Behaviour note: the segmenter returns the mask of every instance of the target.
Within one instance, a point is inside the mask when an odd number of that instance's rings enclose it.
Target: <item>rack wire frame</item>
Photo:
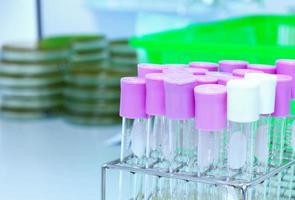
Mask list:
[[[295,166],[295,160],[291,160],[287,163],[275,169],[264,175],[262,175],[250,181],[223,180],[216,179],[207,177],[201,177],[184,174],[176,171],[171,173],[166,172],[151,168],[142,168],[130,166],[120,162],[120,158],[104,164],[101,169],[101,200],[106,200],[107,170],[115,170],[128,172],[134,174],[140,174],[167,178],[172,179],[176,179],[191,182],[206,184],[218,186],[222,186],[231,187],[241,191],[242,197],[243,200],[248,200],[248,193],[249,189],[254,187],[259,184],[263,183],[264,181],[276,176],[280,173],[289,169],[293,166]]]

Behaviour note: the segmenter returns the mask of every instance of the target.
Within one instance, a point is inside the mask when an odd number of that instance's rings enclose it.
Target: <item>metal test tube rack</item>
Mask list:
[[[264,175],[258,176],[250,181],[227,180],[223,180],[206,177],[201,177],[183,174],[177,170],[171,173],[166,172],[151,168],[137,168],[126,165],[121,163],[119,159],[107,163],[102,166],[101,177],[101,200],[107,200],[106,191],[107,178],[107,174],[108,170],[112,170],[123,171],[128,172],[134,174],[141,174],[172,179],[176,179],[185,181],[190,182],[205,184],[216,186],[221,186],[234,188],[235,190],[240,191],[241,197],[242,200],[249,200],[248,194],[250,189],[260,184],[269,179],[276,177],[279,173],[287,172],[290,168],[295,166],[295,160],[288,160],[288,162],[280,167],[274,169],[268,173]],[[289,188],[292,192],[293,187]],[[290,199],[294,199],[291,196]],[[291,176],[295,173],[293,172]]]

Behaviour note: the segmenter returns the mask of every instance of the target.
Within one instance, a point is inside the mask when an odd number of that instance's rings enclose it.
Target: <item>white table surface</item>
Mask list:
[[[116,134],[120,131],[120,126],[88,127],[69,124],[60,119],[45,119],[47,120],[27,121],[1,120],[0,141],[0,200],[96,200],[100,199],[100,168],[103,163],[119,157],[119,147],[111,147],[106,145],[105,141]]]

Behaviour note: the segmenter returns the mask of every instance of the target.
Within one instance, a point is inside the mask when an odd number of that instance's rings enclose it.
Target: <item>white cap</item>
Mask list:
[[[227,84],[227,92],[228,96],[227,103],[227,112],[228,120],[234,122],[245,123],[257,121],[259,118],[259,82],[251,80],[241,79],[236,79],[234,80],[230,80]]]
[[[248,73],[245,75],[245,79],[249,79],[258,81],[260,86],[260,106],[259,104],[260,110],[260,114],[270,114],[274,112],[275,103],[276,83],[277,77],[274,75],[263,73]]]

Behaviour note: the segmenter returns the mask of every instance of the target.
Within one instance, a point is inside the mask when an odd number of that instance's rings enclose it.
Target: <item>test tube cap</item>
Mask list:
[[[123,77],[125,78],[121,78],[121,85],[120,106],[120,116],[123,117],[132,119],[141,118],[145,118],[146,116],[146,111],[145,107],[146,101],[146,83],[144,79],[136,77]]]
[[[146,75],[145,80],[146,78],[146,112],[148,115],[152,115],[161,116],[165,115],[165,100],[164,83],[164,79],[166,75],[167,74],[161,73],[151,73]]]
[[[245,75],[245,79],[254,80],[259,82],[260,92],[260,96],[259,100],[260,102],[259,106],[260,110],[260,114],[271,114],[274,112],[275,102],[276,86],[277,76],[275,75],[263,73],[249,73]]]
[[[236,79],[241,79],[241,77],[233,76],[222,76],[224,77],[219,77],[218,80],[218,84],[226,86],[228,81]]]
[[[138,77],[143,78],[145,78],[145,75],[151,73],[161,73],[163,71],[164,67],[162,65],[158,64],[144,63],[142,63],[137,65],[137,73]]]
[[[208,70],[209,71],[218,71],[218,64],[210,62],[191,62],[190,64],[189,62],[189,67],[194,68],[203,68]]]
[[[288,75],[292,77],[292,99],[295,99],[295,59],[280,59],[276,61],[277,71],[278,74],[283,74]]]
[[[238,69],[246,69],[248,65],[248,62],[247,61],[239,60],[221,60],[219,63],[219,70],[222,72],[227,72],[232,73],[233,70]]]
[[[261,71],[265,73],[272,74],[276,74],[276,66],[263,64],[249,64],[248,67],[248,69],[257,70]]]
[[[229,121],[237,122],[242,123],[248,123],[257,121],[259,118],[259,83],[256,81],[244,79],[235,79],[237,80],[232,80],[228,81],[227,86],[227,117]]]
[[[264,72],[260,70],[246,69],[236,69],[234,70],[233,70],[232,74],[235,76],[242,77],[242,78],[246,75],[244,74],[251,73],[264,73]]]
[[[164,80],[165,98],[165,108],[166,116],[171,119],[180,120],[184,120],[192,118],[194,118],[195,114],[194,109],[195,106],[194,101],[194,94],[193,90],[196,85],[196,78],[194,75],[188,74],[167,74],[167,75]]]
[[[287,75],[285,75],[277,74],[276,94],[275,99],[275,109],[273,115],[273,116],[278,117],[287,117],[290,113],[290,107],[291,93],[292,81],[292,77]]]
[[[219,79],[213,76],[205,75],[197,75],[195,76],[196,80],[196,85],[212,84],[217,84],[218,80]]]
[[[226,101],[227,97],[226,92],[226,87],[222,85],[214,84],[205,84],[207,85],[202,85],[194,87],[195,103],[195,124],[197,129],[208,131],[214,131],[221,130],[226,128],[227,121],[226,106],[227,106]]]

